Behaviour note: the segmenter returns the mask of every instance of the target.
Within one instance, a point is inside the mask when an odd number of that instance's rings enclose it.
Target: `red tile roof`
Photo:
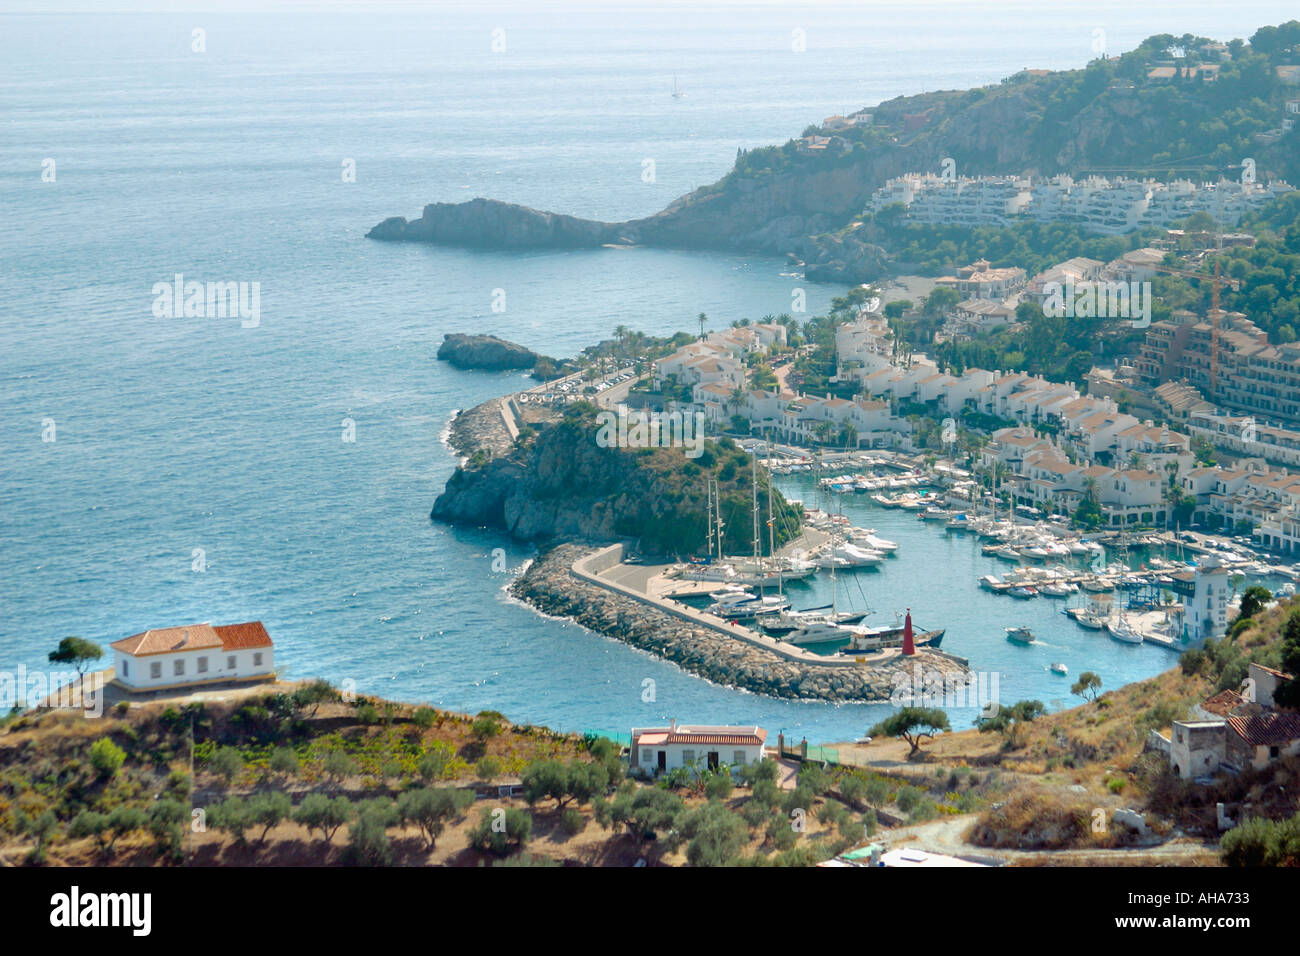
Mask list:
[[[1254,746],[1270,746],[1286,744],[1300,738],[1300,714],[1268,711],[1257,715],[1247,717],[1235,716],[1228,716],[1227,725],[1248,744]]]
[[[271,647],[273,643],[261,621],[254,621],[240,624],[217,626],[214,629],[221,639],[224,650],[234,650]]]
[[[238,624],[214,627],[208,623],[150,630],[114,642],[109,646],[135,657],[157,654],[220,648],[224,650],[235,650],[273,646],[264,625],[259,621]]]

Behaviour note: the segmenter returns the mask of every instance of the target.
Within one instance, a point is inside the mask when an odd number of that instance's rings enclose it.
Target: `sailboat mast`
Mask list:
[[[712,554],[713,499],[713,494],[712,479],[708,479],[706,483],[706,497],[707,501],[706,510],[706,552],[711,558]]]

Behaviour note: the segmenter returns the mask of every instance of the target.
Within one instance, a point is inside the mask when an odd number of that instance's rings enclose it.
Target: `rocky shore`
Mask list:
[[[501,411],[501,402],[505,399],[493,399],[469,409],[459,411],[451,422],[448,432],[447,443],[456,455],[467,459],[480,449],[493,458],[506,454],[514,443],[505,426]]]
[[[851,667],[800,664],[686,622],[634,600],[577,579],[569,572],[574,562],[594,549],[575,544],[561,544],[542,553],[513,585],[510,593],[547,614],[569,618],[584,626],[672,662],[694,674],[724,686],[730,686],[773,697],[838,702],[888,702],[896,685],[911,686],[918,663],[924,675],[941,674],[946,680],[963,680],[969,671],[955,660],[923,650],[909,660]]]

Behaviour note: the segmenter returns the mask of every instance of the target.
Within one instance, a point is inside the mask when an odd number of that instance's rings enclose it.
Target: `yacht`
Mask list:
[[[772,614],[766,614],[756,619],[756,623],[765,631],[776,636],[781,636],[820,624],[839,625],[853,625],[858,623],[866,616],[866,612],[811,610],[785,610]]]
[[[713,603],[705,609],[705,613],[733,621],[750,619],[762,614],[778,612],[790,608],[790,600],[780,595],[769,595],[745,601],[726,601]]]
[[[1031,644],[1034,640],[1034,636],[1031,630],[1026,626],[1004,628],[1008,640],[1014,643],[1026,645]]]
[[[806,626],[794,630],[785,635],[784,639],[790,643],[800,646],[840,642],[848,640],[854,633],[852,629],[843,625],[824,621],[811,623]]]
[[[849,539],[850,544],[863,546],[868,550],[880,552],[888,554],[896,552],[899,546],[897,542],[882,538],[876,535],[873,530],[864,530],[859,533],[851,533]]]
[[[1141,644],[1143,640],[1142,634],[1132,627],[1124,617],[1108,621],[1106,626],[1112,638],[1124,643],[1135,644]]]
[[[879,565],[886,557],[882,552],[865,548],[861,548],[846,542],[839,542],[832,545],[822,555],[836,559],[841,559],[845,562],[847,567],[862,567]],[[839,563],[833,563],[832,567],[840,567]]]

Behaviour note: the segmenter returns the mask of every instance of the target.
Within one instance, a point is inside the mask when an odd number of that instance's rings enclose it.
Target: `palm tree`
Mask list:
[[[707,316],[704,312],[700,312],[697,317],[700,327],[700,339],[703,340],[705,336],[705,327],[708,320]]]

